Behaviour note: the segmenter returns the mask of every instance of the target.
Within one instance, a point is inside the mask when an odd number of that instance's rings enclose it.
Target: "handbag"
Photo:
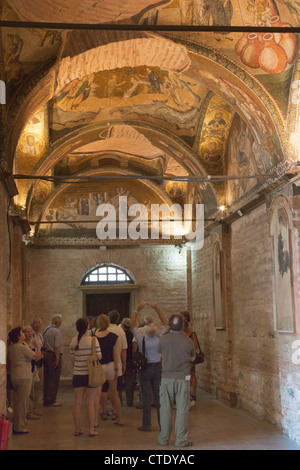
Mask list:
[[[192,364],[195,365],[204,363],[205,354],[202,351],[196,334],[197,343],[198,343],[199,352],[196,352],[194,361],[192,361]]]
[[[88,382],[89,386],[94,388],[97,387],[102,386],[106,381],[106,376],[101,363],[96,354],[96,348],[95,341],[96,343],[96,338],[94,335],[92,338],[92,353],[88,358],[87,360],[88,370],[89,381]]]
[[[139,351],[136,352],[133,357],[133,362],[135,370],[141,372],[147,367],[148,361],[146,357],[145,356],[145,338],[144,336],[142,344],[143,348],[143,353],[142,353]]]

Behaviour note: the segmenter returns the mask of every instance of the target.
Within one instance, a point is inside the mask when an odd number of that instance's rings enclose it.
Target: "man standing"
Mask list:
[[[38,342],[41,349],[42,349],[43,345],[43,337],[41,333],[41,319],[38,317],[32,319],[31,325],[33,332],[33,339]]]
[[[127,404],[127,406],[133,406],[133,402],[135,385],[136,378],[133,363],[133,334],[131,330],[130,331],[131,326],[131,322],[130,318],[123,318],[121,322],[121,328],[124,330],[126,337],[128,349],[127,347],[126,368],[124,375],[124,382]],[[122,390],[120,390],[120,398],[122,404]]]
[[[37,377],[37,381],[34,385],[33,406],[33,411],[37,416],[41,416],[41,414],[37,412],[37,407],[39,400],[39,396],[43,389],[44,372],[44,368],[43,364],[44,364],[43,354],[42,357],[36,364]],[[41,330],[42,323],[40,318],[37,317],[32,319],[31,325],[33,333],[32,342],[31,347],[34,347],[34,343],[37,342],[42,352],[43,346],[43,341],[44,343],[43,336]]]
[[[62,364],[61,359],[63,352],[63,345],[61,333],[59,329],[62,323],[62,319],[61,315],[54,315],[52,318],[52,323],[47,327],[43,333],[44,345],[43,344],[44,362],[44,396],[43,398],[45,406],[61,406],[61,404],[56,402],[56,400],[58,389],[61,372],[61,366]]]
[[[168,445],[172,429],[172,407],[175,401],[176,407],[175,433],[176,437],[175,446],[182,447],[193,446],[192,442],[188,440],[188,417],[190,405],[190,361],[194,360],[195,352],[193,341],[183,333],[183,318],[179,315],[172,315],[169,320],[170,331],[161,337],[158,346],[158,352],[162,357],[162,377],[160,391],[160,419],[161,431],[158,439],[158,443],[163,446]]]

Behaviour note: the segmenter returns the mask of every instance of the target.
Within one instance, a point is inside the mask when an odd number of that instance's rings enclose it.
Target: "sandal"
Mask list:
[[[74,436],[79,436],[83,434],[83,431],[79,430],[81,431],[79,431],[75,432],[77,431],[74,432]]]
[[[99,433],[97,432],[93,432],[95,433],[89,433],[89,437],[94,437],[99,435]]]
[[[121,423],[116,421],[112,424],[119,426],[124,426],[124,423]]]

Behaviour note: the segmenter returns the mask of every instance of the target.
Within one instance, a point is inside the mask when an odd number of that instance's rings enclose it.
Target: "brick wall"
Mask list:
[[[83,314],[83,298],[79,286],[83,275],[99,262],[112,262],[121,265],[132,273],[139,288],[136,292],[136,302],[146,300],[158,302],[166,316],[187,308],[192,312],[193,324],[206,356],[205,364],[197,367],[198,386],[214,395],[228,405],[241,407],[281,428],[293,439],[300,441],[300,365],[292,363],[293,342],[300,339],[299,334],[285,334],[274,331],[272,281],[272,249],[269,227],[269,209],[262,205],[233,223],[229,234],[221,233],[220,227],[216,229],[225,255],[227,313],[225,330],[216,330],[214,323],[213,306],[212,262],[213,235],[207,236],[202,250],[189,252],[172,247],[153,247],[99,250],[58,248],[48,249],[21,248],[19,234],[13,230],[12,245],[14,249],[10,282],[6,283],[8,260],[8,241],[5,214],[5,198],[0,193],[0,233],[1,239],[0,262],[0,339],[6,339],[7,325],[14,326],[21,321],[28,324],[33,316],[41,316],[45,328],[53,313],[63,313],[62,331],[65,347],[63,377],[71,377],[71,368],[68,346],[72,337],[76,334],[75,321]],[[295,228],[294,239],[294,273],[296,277],[296,301],[300,298],[299,245],[300,212],[294,199],[293,223]],[[5,403],[5,368],[0,365],[0,411],[4,409]],[[299,332],[299,312],[296,304],[296,327]]]
[[[143,248],[109,249],[105,251],[97,249],[26,249],[26,297],[27,323],[35,316],[41,316],[44,329],[54,313],[61,313],[63,317],[62,333],[66,350],[64,357],[63,376],[71,376],[71,366],[68,351],[68,346],[72,337],[76,335],[75,321],[83,315],[83,306],[82,293],[79,288],[82,277],[90,269],[100,262],[111,262],[121,265],[131,272],[140,288],[135,292],[136,302],[146,300],[156,302],[160,305],[166,316],[187,308],[186,303],[187,296],[186,283],[186,259],[185,251],[179,254],[178,249],[173,247],[147,247]],[[147,307],[151,312],[156,313],[151,308]]]
[[[22,242],[22,233],[19,226],[7,221],[7,197],[5,189],[1,182],[0,187],[0,283],[0,341],[4,342],[6,349],[7,335],[9,330],[17,326],[22,326],[24,313],[23,294],[23,256],[24,246]],[[0,413],[6,413],[6,365],[0,364]]]
[[[193,309],[194,327],[197,331],[206,355],[205,365],[197,366],[197,374],[200,387],[215,394],[218,398],[231,405],[236,404],[257,416],[265,419],[281,428],[293,439],[300,441],[300,366],[292,363],[293,342],[300,339],[297,334],[279,333],[274,330],[272,280],[272,248],[269,227],[269,215],[265,204],[246,215],[231,225],[231,235],[223,237],[223,247],[226,253],[227,301],[227,328],[223,331],[217,331],[214,326],[213,313],[212,268],[211,258],[212,242],[210,237],[206,238],[205,245],[201,251],[193,253],[193,286]],[[296,230],[295,234],[296,240],[294,255],[298,258],[297,248],[299,239]],[[299,261],[295,265],[299,271]],[[296,308],[296,318],[300,314]],[[295,220],[299,217],[294,213]]]

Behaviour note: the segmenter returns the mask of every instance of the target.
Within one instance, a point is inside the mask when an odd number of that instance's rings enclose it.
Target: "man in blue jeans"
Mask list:
[[[151,303],[141,302],[132,316],[131,326],[133,330],[133,333],[138,344],[139,351],[143,353],[143,341],[144,339],[145,356],[147,359],[147,365],[145,369],[139,373],[139,382],[141,387],[143,410],[143,420],[142,425],[137,430],[149,432],[151,431],[151,410],[152,396],[151,392],[153,392],[154,401],[157,411],[158,423],[160,427],[160,413],[159,390],[161,379],[161,358],[157,352],[157,348],[160,336],[166,332],[166,321],[162,312],[156,303]],[[155,309],[161,321],[162,325],[159,329],[153,324],[147,325],[145,331],[145,335],[136,325],[137,314],[146,306],[146,304]]]
[[[175,433],[176,437],[175,446],[182,447],[193,446],[192,442],[188,440],[188,418],[190,406],[190,362],[194,360],[195,350],[192,340],[185,335],[182,330],[183,326],[183,318],[179,315],[172,315],[169,320],[170,331],[161,337],[158,346],[158,352],[162,358],[162,377],[160,389],[160,419],[161,431],[158,439],[158,443],[163,446],[168,445],[172,429],[172,408],[174,403],[176,403]]]

